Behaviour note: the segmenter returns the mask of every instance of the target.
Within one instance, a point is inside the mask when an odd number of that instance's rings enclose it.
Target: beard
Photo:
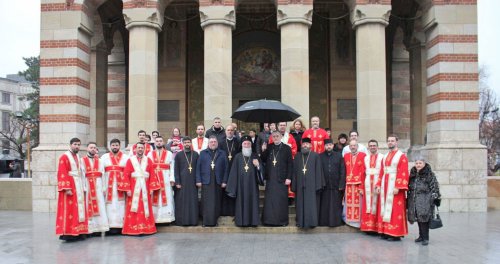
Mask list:
[[[252,149],[250,148],[242,148],[242,152],[243,156],[248,157],[250,157],[252,153]]]
[[[158,149],[162,149],[163,147],[163,145],[158,145],[160,146],[154,146]]]
[[[395,149],[396,146],[394,145],[390,146],[387,147],[391,150]]]
[[[301,152],[304,154],[308,154],[310,152],[310,148],[308,147],[302,147]]]
[[[186,152],[190,152],[191,151],[191,147],[184,146],[184,151]]]
[[[119,149],[113,149],[111,150],[113,154],[117,154],[119,151]]]
[[[75,154],[76,154],[80,151],[77,149],[71,149],[71,152]]]

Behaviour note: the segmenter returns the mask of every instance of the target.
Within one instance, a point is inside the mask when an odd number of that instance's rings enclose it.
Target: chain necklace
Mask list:
[[[248,172],[249,167],[248,164],[251,158],[252,157],[248,157],[248,160],[245,159],[245,156],[243,156],[244,161],[245,165],[244,168],[246,173],[247,172]]]
[[[302,170],[305,176],[307,170],[306,165],[307,167],[307,163],[311,152],[310,150],[305,161],[304,163],[304,155],[300,155],[302,156],[303,165],[303,169]]]
[[[189,166],[188,167],[189,172],[191,175],[192,169],[192,156],[193,156],[190,152],[190,160],[188,160],[187,155],[185,150],[184,153],[184,154],[187,162]]]
[[[274,149],[274,147],[272,151],[273,157],[273,162],[272,160],[273,166],[274,167],[275,167],[277,163],[276,157],[278,156],[281,149],[282,144],[280,142],[279,147],[277,152],[275,155]]]
[[[229,161],[231,161],[232,157],[232,151],[234,146],[234,142],[235,141],[231,140],[226,139],[225,142],[226,140],[226,145],[228,149],[229,154],[228,157]],[[229,141],[231,141],[231,148],[229,148],[228,140]]]

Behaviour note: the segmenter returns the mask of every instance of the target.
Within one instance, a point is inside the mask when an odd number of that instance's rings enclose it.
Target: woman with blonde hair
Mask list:
[[[296,142],[297,148],[297,152],[300,152],[301,148],[301,141],[305,128],[305,127],[301,119],[295,119],[292,123],[291,127],[290,128],[290,132],[293,136]]]

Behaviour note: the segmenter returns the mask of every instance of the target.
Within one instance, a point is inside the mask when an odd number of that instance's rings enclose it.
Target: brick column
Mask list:
[[[206,0],[200,0],[200,11],[201,25],[204,31],[204,124],[212,124],[214,117],[220,117],[224,126],[232,122],[230,117],[232,113],[232,30],[234,29],[236,21],[235,17],[234,0],[224,0],[220,1]]]
[[[279,0],[277,11],[278,28],[280,29],[281,43],[281,101],[291,106],[300,114],[302,119],[307,127],[310,119],[309,108],[309,29],[312,23],[313,0],[307,0],[293,1],[287,0]],[[322,95],[313,95],[317,97]]]
[[[33,197],[33,212],[54,212],[57,204],[56,192],[57,180],[56,174],[58,158],[69,147],[69,140],[73,137],[79,137],[85,144],[88,140],[90,120],[89,116],[90,60],[90,37],[92,33],[93,24],[91,7],[76,3],[68,4],[64,0],[59,3],[53,1],[41,0],[40,77],[40,146],[33,151],[32,159],[33,177],[32,185]]]
[[[388,24],[391,6],[387,4],[355,4],[351,10],[351,20],[356,32],[356,74],[357,96],[357,114],[358,130],[361,137],[365,139],[375,139],[381,142],[386,142],[387,131],[386,80],[386,65],[385,28]]]
[[[410,108],[411,112],[410,133],[410,139],[412,147],[424,145],[426,132],[426,86],[426,57],[425,40],[421,41],[417,40],[409,45],[408,49],[410,56],[410,71],[411,75],[410,82],[411,97]]]
[[[122,141],[122,146],[125,146],[126,134],[126,75],[126,59],[124,47],[124,42],[120,32],[116,31],[113,38],[113,43],[114,45],[110,55],[108,57],[108,71],[107,75],[108,83],[107,112],[108,110],[107,121],[107,142],[114,138],[116,138]]]
[[[478,84],[477,41],[477,9],[475,0],[465,1],[452,0],[448,1],[435,1],[423,18],[427,42],[427,144],[422,151],[433,166],[441,186],[441,192],[444,198],[442,206],[443,211],[461,212],[466,211],[486,211],[487,207],[486,169],[487,164],[485,147],[479,144],[478,131],[478,105],[479,95]]]
[[[101,44],[91,48],[91,68],[90,97],[91,101],[90,110],[90,134],[89,141],[95,141],[99,147],[107,147],[107,70],[107,50],[103,42]]]
[[[131,1],[124,1],[123,11],[126,27],[129,31],[129,53],[128,84],[129,99],[128,130],[129,143],[136,141],[137,131],[144,129],[149,133],[157,128],[157,109],[158,87],[158,33],[161,29],[163,22],[163,12],[158,9],[158,3],[155,1]]]
[[[403,30],[397,29],[395,35],[393,42],[392,56],[391,75],[392,97],[391,95],[392,113],[392,129],[388,130],[393,132],[399,136],[399,142],[398,147],[402,149],[408,149],[410,146],[410,79],[409,54],[403,43]]]

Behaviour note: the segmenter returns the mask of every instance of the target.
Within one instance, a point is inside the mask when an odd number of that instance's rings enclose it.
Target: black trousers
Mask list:
[[[429,226],[430,222],[418,222],[419,232],[419,236],[424,240],[429,240]]]

